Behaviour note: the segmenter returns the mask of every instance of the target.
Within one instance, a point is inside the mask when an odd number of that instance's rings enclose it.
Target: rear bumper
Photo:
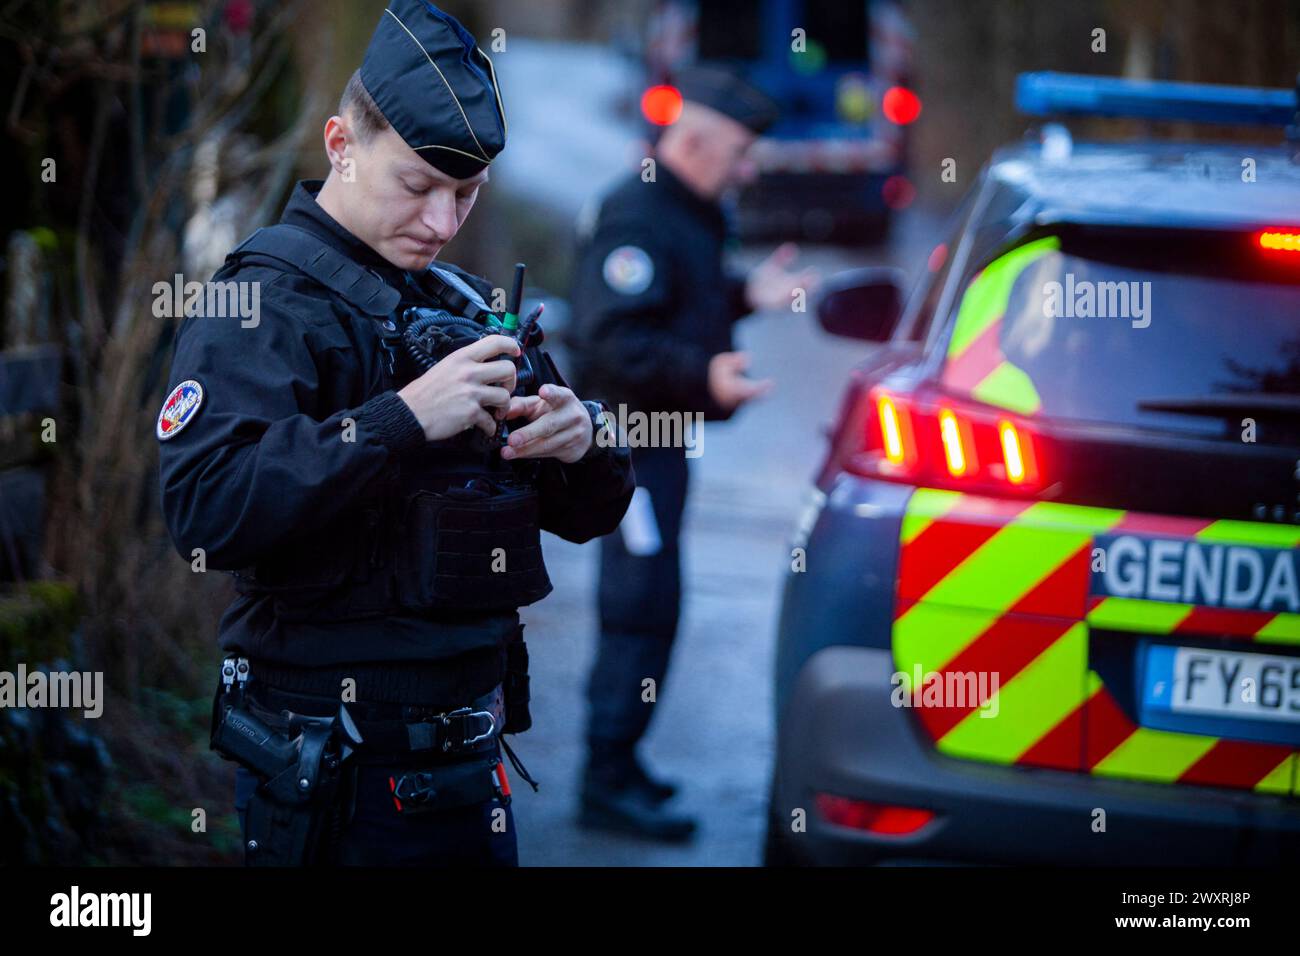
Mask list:
[[[1292,798],[1204,787],[1140,783],[1054,770],[1002,766],[948,758],[935,751],[908,711],[890,704],[894,666],[889,650],[837,646],[819,650],[801,667],[779,729],[772,813],[785,842],[800,857],[814,863],[841,865],[891,861],[1143,865],[1260,865],[1292,863],[1300,856],[1300,802]],[[901,837],[879,837],[829,824],[818,817],[812,800],[815,792],[931,810],[937,817],[916,833]],[[791,812],[799,807],[807,811],[807,832],[790,834]],[[1105,832],[1094,831],[1099,809],[1105,812]]]

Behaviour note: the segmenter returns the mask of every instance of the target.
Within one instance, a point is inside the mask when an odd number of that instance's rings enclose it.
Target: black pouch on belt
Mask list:
[[[520,624],[505,646],[505,668],[502,683],[505,712],[505,722],[502,733],[521,733],[530,729],[532,723],[529,705],[530,697],[529,658],[527,648],[523,638],[524,625]]]
[[[448,764],[441,764],[418,770],[409,771],[389,778],[389,786],[398,812],[405,815],[456,808],[483,803],[497,796],[496,769],[499,759],[494,753],[486,757]]]

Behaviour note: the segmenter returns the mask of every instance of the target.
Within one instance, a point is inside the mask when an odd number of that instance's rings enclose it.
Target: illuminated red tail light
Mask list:
[[[876,834],[900,836],[915,833],[931,821],[935,815],[932,811],[907,807],[885,805],[818,792],[815,796],[815,804],[821,817],[829,823]]]
[[[875,387],[867,392],[865,401],[869,408],[859,419],[865,426],[865,440],[857,451],[846,456],[844,464],[848,470],[871,477],[934,486],[1034,494],[1044,486],[1039,464],[1041,440],[1029,421],[989,406],[942,397],[923,398]]]
[[[909,125],[919,117],[922,109],[921,99],[913,91],[901,86],[889,87],[883,95],[882,100],[882,112],[887,120],[897,125]]]
[[[1300,231],[1292,230],[1267,230],[1260,233],[1258,237],[1258,244],[1263,250],[1300,253]]]

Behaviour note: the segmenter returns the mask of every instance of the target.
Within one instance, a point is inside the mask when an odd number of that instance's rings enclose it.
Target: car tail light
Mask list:
[[[919,117],[922,107],[921,99],[913,91],[901,86],[889,87],[883,95],[882,100],[882,111],[886,119],[897,125],[909,125]]]
[[[821,817],[829,823],[875,834],[900,836],[915,833],[931,821],[935,815],[932,811],[915,808],[880,804],[818,792],[815,796],[815,804]]]
[[[1260,248],[1271,251],[1295,252],[1300,254],[1300,231],[1288,230],[1266,230],[1259,234],[1258,241]]]
[[[870,477],[956,489],[1033,494],[1044,486],[1039,465],[1041,439],[1031,424],[1023,418],[989,406],[942,396],[920,397],[876,387],[865,393],[866,412],[854,417],[860,428],[858,435],[844,434],[843,439],[858,445],[844,450],[840,457],[847,470]]]

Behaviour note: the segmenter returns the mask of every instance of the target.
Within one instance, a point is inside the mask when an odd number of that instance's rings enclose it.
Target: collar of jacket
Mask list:
[[[356,263],[370,268],[385,282],[401,292],[407,287],[406,272],[393,265],[331,217],[315,200],[323,184],[323,180],[304,180],[297,183],[284,210],[280,221],[308,231]]]

